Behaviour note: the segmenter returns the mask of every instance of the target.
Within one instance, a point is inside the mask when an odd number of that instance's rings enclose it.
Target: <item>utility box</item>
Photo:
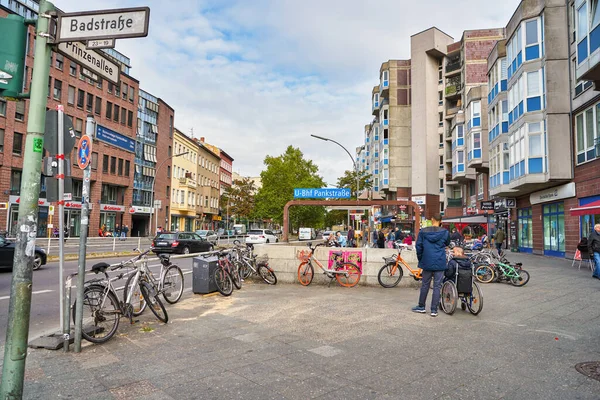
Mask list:
[[[205,257],[199,256],[193,258],[193,265],[192,288],[194,294],[208,294],[218,291],[214,280],[214,272],[218,267],[218,257],[214,256]]]

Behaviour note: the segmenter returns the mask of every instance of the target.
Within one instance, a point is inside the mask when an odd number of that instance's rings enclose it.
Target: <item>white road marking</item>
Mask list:
[[[40,294],[54,292],[53,290],[38,290],[40,291],[36,291],[32,292],[32,296],[34,294]],[[1,298],[0,296],[0,300],[3,300],[10,299],[10,296],[2,296]]]

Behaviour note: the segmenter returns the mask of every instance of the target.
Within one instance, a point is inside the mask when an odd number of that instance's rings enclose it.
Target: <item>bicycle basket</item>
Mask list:
[[[264,265],[268,264],[269,257],[265,253],[265,255],[258,256],[256,259],[256,265]]]
[[[297,257],[300,261],[304,262],[308,262],[309,261],[311,256],[311,252],[306,250],[301,250],[297,251]]]

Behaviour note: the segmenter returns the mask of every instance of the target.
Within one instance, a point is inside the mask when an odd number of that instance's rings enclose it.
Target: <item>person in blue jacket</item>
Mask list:
[[[446,248],[450,243],[450,236],[448,231],[440,226],[442,218],[438,213],[432,217],[432,226],[424,228],[419,232],[416,244],[416,249],[419,266],[423,270],[422,275],[422,283],[418,305],[412,308],[412,312],[422,313],[426,313],[425,305],[431,282],[433,278],[433,292],[431,305],[430,309],[432,317],[436,317],[440,298],[441,287],[444,279],[444,273],[447,268],[446,257]]]

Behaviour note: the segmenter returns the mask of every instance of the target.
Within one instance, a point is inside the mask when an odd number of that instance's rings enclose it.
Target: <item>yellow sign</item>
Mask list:
[[[221,221],[222,219],[222,217],[217,215],[213,215],[212,218],[213,221]]]
[[[55,206],[51,205],[49,207],[49,215],[54,215],[54,207]]]

